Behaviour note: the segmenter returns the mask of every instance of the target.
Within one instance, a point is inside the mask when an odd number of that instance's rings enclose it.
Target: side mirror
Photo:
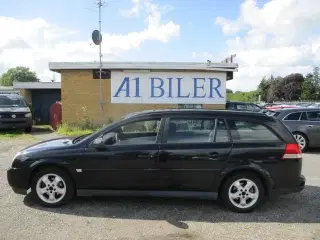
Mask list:
[[[102,151],[102,149],[106,149],[106,147],[103,143],[103,138],[102,136],[97,138],[93,141],[92,146],[97,149],[101,149]]]
[[[116,144],[116,134],[115,132],[111,132],[99,137],[94,140],[92,145],[96,148],[99,149],[107,149],[107,146],[110,145]]]

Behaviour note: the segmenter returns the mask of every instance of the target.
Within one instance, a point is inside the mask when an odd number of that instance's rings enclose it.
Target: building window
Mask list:
[[[102,69],[101,76],[102,79],[110,79],[111,77],[111,71],[107,69]],[[100,69],[93,69],[93,79],[100,79]]]
[[[178,108],[181,109],[201,109],[203,108],[202,104],[178,104]]]

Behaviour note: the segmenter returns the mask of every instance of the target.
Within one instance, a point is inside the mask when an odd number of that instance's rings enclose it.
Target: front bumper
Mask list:
[[[289,188],[285,188],[273,189],[271,191],[270,198],[272,198],[280,195],[284,195],[288,194],[302,191],[305,187],[306,180],[304,176],[302,175],[300,175],[300,176],[295,182],[293,186]]]
[[[11,168],[7,170],[7,179],[9,184],[15,193],[20,194],[26,195],[29,188],[28,175],[24,169],[18,168]]]
[[[32,122],[33,124],[32,118],[19,118],[15,119],[1,118],[0,121],[0,129],[22,129],[30,127],[32,127]]]

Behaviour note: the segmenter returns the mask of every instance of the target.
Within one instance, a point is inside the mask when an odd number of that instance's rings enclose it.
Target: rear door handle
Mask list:
[[[306,126],[310,128],[314,126],[315,125],[308,125]]]
[[[140,159],[151,159],[155,157],[157,155],[153,154],[149,154],[147,153],[145,154],[139,154],[136,156]]]

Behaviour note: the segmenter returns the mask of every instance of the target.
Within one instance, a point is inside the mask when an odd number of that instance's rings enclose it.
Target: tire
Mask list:
[[[26,132],[24,133],[31,133],[32,129],[32,127],[28,127],[27,128],[26,127],[24,131]]]
[[[55,207],[63,205],[67,203],[72,199],[75,194],[75,187],[72,179],[68,173],[61,169],[52,167],[47,167],[49,168],[42,169],[36,173],[33,177],[31,186],[31,190],[32,198],[38,203],[44,206],[49,207]],[[42,194],[39,192],[41,191],[45,192]]]
[[[227,179],[222,187],[221,192],[221,198],[225,206],[230,210],[234,212],[240,213],[244,213],[251,212],[263,203],[265,199],[265,190],[263,185],[261,181],[255,174],[249,172],[247,173],[237,173],[231,176]],[[245,186],[250,183],[253,186],[246,189]],[[252,196],[250,199],[250,195]]]
[[[294,132],[293,135],[298,143],[302,152],[305,152],[307,150],[308,146],[309,142],[308,144],[308,140],[306,136],[302,133],[298,132]]]

